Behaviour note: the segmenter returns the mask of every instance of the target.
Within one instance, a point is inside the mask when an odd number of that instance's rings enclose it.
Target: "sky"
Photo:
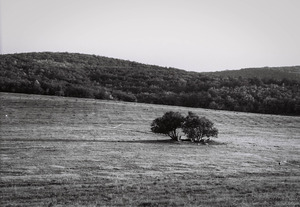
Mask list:
[[[300,65],[300,0],[0,0],[0,54],[49,51],[54,52],[72,52],[97,55],[117,58],[150,64],[200,72],[259,67],[271,67]]]

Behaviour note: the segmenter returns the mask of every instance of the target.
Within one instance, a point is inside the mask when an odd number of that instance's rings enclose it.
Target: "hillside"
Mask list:
[[[207,74],[203,73],[189,72],[182,70],[138,63],[130,61],[91,55],[68,53],[31,53],[0,55],[0,91],[35,94],[65,96],[70,97],[80,97],[102,99],[108,99],[137,102],[205,108],[262,113],[300,115],[300,91],[299,87],[300,81],[296,76],[285,75],[280,78],[274,76],[275,72],[269,73],[270,69],[266,68],[260,69],[253,73],[262,75],[253,77],[246,74],[250,69],[238,71],[239,75],[220,75],[220,72]],[[299,66],[278,69],[279,73],[289,74],[293,71],[298,73]],[[267,74],[273,74],[268,78]]]
[[[209,75],[221,77],[233,77],[237,78],[241,76],[241,77],[246,78],[253,78],[268,79],[273,78],[271,79],[281,80],[285,79],[294,80],[300,80],[300,66],[294,66],[292,67],[274,67],[254,68],[249,68],[238,70],[229,70],[213,72],[204,73],[204,74]]]

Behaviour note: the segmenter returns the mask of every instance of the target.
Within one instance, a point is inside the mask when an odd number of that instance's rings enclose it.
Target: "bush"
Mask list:
[[[89,98],[94,98],[93,94],[91,89],[80,85],[77,85],[67,84],[66,88],[64,92],[64,95],[68,97],[72,97]]]
[[[155,133],[159,133],[167,135],[173,140],[179,141],[178,140],[180,139],[179,134],[177,131],[178,128],[182,128],[181,127],[184,121],[184,117],[178,112],[169,111],[171,112],[167,112],[161,117],[157,118],[152,122],[151,127],[151,131]]]
[[[136,95],[134,95],[131,93],[127,93],[122,91],[116,90],[117,91],[113,91],[112,96],[116,98],[118,100],[129,102],[136,102],[137,100],[135,96]]]
[[[214,126],[213,122],[204,117],[198,118],[200,117],[191,112],[189,112],[187,117],[186,117],[184,122],[182,126],[183,131],[187,136],[187,137],[191,139],[191,141],[198,142],[205,142],[204,137],[207,137],[209,140],[210,138],[211,137],[217,137],[218,133],[218,131]]]
[[[157,118],[152,122],[151,127],[151,131],[155,133],[159,133],[164,134],[170,136],[172,140],[176,140],[176,141],[180,140],[180,135],[177,129],[182,128],[182,130],[186,135],[192,142],[204,142],[210,139],[210,137],[217,137],[218,131],[214,126],[213,122],[204,117],[199,118],[199,116],[191,112],[190,111],[185,119],[179,112],[174,112],[170,111],[165,113],[162,117]],[[205,141],[204,137],[208,137]]]

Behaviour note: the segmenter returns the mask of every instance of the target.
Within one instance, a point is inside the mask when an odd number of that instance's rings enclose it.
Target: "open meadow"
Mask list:
[[[0,154],[1,158],[0,181],[0,206],[300,206],[300,117],[253,114],[170,106],[83,99],[20,94],[0,93]],[[192,111],[213,121],[219,130],[219,137],[214,139],[215,143],[208,145],[199,145],[186,142],[170,142],[168,137],[152,133],[149,128],[152,120],[171,110],[180,112],[185,116]]]

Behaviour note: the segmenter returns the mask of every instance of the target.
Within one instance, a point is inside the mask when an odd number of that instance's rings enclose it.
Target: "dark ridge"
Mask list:
[[[300,115],[300,66],[289,67],[244,69],[235,71],[225,71],[210,73],[203,73],[189,72],[177,69],[144,64],[131,61],[85,54],[71,53],[59,53],[43,52],[41,53],[29,53],[0,55],[0,92],[9,92],[48,95],[85,98],[89,98],[158,104],[182,106],[246,112],[289,115]]]

